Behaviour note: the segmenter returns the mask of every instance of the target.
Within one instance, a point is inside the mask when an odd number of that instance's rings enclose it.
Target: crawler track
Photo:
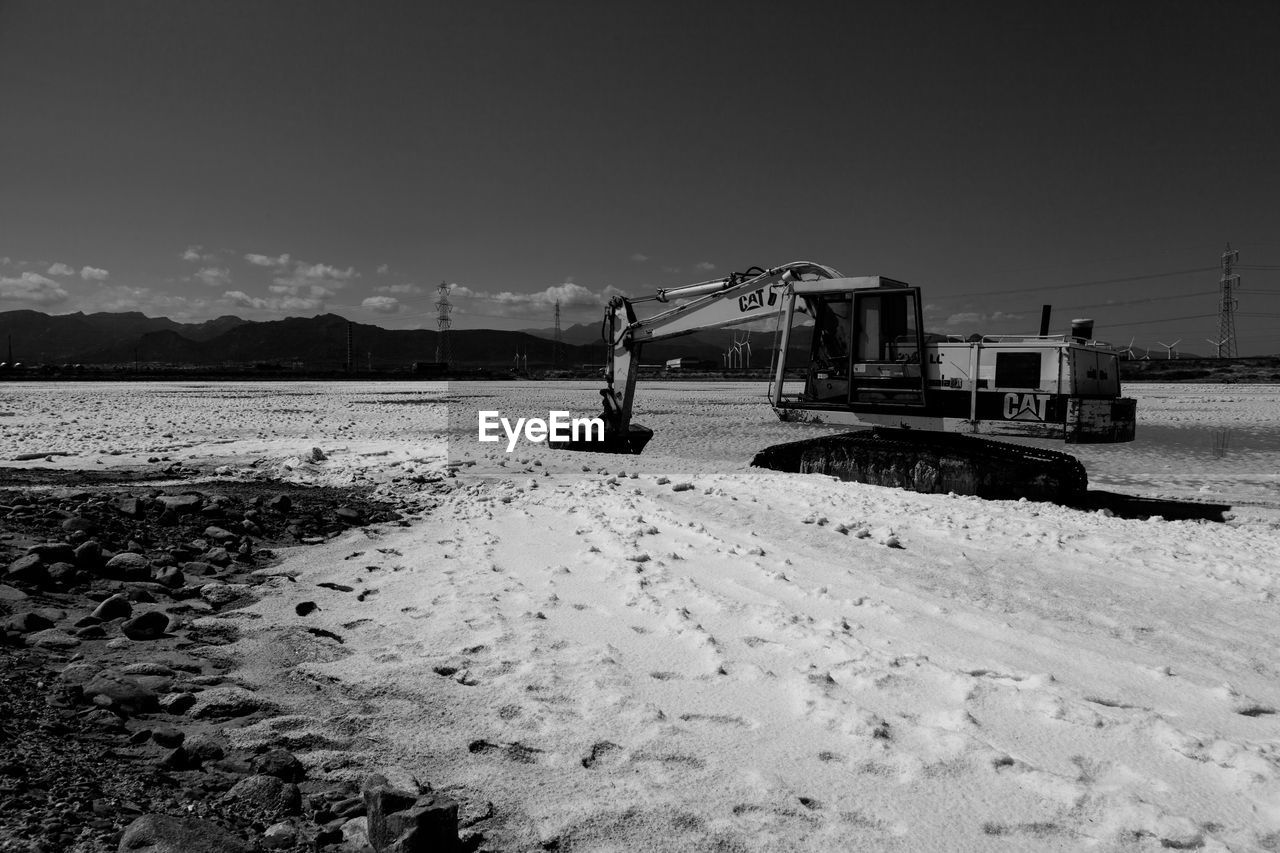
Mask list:
[[[960,435],[875,429],[870,431],[847,433],[772,446],[757,453],[751,465],[786,472],[827,474],[843,479],[872,484],[897,487],[925,493],[956,493],[994,499],[1025,498],[1063,503],[1080,503],[1087,491],[1087,475],[1081,463],[1070,454]]]

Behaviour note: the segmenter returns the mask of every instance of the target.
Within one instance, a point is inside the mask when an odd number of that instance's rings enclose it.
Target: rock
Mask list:
[[[26,641],[28,645],[42,648],[63,650],[73,648],[81,644],[79,639],[56,628],[50,628],[32,633],[26,636]]]
[[[50,496],[59,501],[82,501],[90,496],[90,492],[72,487],[60,487],[55,488],[50,492]]]
[[[221,741],[214,736],[206,733],[198,733],[185,740],[183,746],[192,759],[201,763],[221,760],[225,754],[225,748]]]
[[[208,539],[222,543],[232,540],[236,538],[236,534],[224,528],[216,526],[208,526],[205,530],[203,535]]]
[[[218,568],[211,563],[200,561],[193,561],[180,564],[184,574],[190,577],[209,576],[214,575],[218,573]]]
[[[171,509],[164,509],[156,519],[156,525],[161,526],[169,527],[176,526],[179,522],[180,518],[177,512]]]
[[[275,705],[258,697],[254,692],[232,685],[222,685],[205,690],[199,693],[193,706],[190,711],[190,716],[197,718],[226,718],[246,716],[261,710],[275,710]]]
[[[287,782],[300,782],[305,775],[305,769],[299,760],[286,749],[276,748],[255,757],[251,760],[251,767],[258,773],[277,777]]]
[[[158,592],[165,589],[158,584],[154,584],[149,582],[132,582],[127,585],[125,593],[129,600],[133,603],[155,603],[156,599],[152,593],[151,588]]]
[[[48,566],[47,571],[49,578],[52,583],[69,585],[75,582],[79,575],[79,570],[73,565],[67,562],[59,561]]]
[[[0,602],[14,602],[21,601],[29,597],[26,593],[16,588],[0,582]]]
[[[286,494],[275,494],[264,503],[265,507],[276,512],[282,513],[288,513],[292,506],[291,498]]]
[[[163,636],[170,626],[170,619],[165,613],[158,611],[149,611],[131,619],[122,624],[121,629],[125,636],[132,640],[139,641],[155,640]]]
[[[98,708],[85,715],[82,720],[88,724],[107,731],[118,732],[124,730],[124,722],[121,717],[102,708]]]
[[[159,745],[166,748],[173,749],[183,745],[185,738],[184,732],[172,726],[166,726],[154,730],[151,734],[151,738]]]
[[[143,661],[121,667],[120,671],[128,675],[159,676],[173,679],[178,675],[172,668],[161,663],[150,661]]]
[[[65,531],[70,532],[81,531],[87,534],[93,534],[96,530],[96,525],[92,520],[79,516],[73,516],[62,521],[61,528]]]
[[[204,561],[223,567],[227,566],[231,561],[231,555],[225,548],[219,547],[208,549],[202,556]]]
[[[184,493],[177,495],[160,495],[156,499],[165,509],[179,515],[197,511],[205,502],[204,496],[198,493]]]
[[[311,462],[318,462],[325,461],[327,458],[326,454],[318,447],[312,447],[308,457]]]
[[[138,518],[142,516],[143,512],[142,505],[137,498],[131,497],[118,497],[112,499],[108,502],[108,506],[114,511],[131,518]]]
[[[157,762],[158,766],[164,769],[173,770],[182,770],[191,769],[195,766],[191,761],[183,746],[179,745],[165,753]]]
[[[147,814],[134,820],[125,830],[119,841],[117,853],[249,853],[253,849],[241,839],[216,824],[193,817],[179,817],[157,814]]]
[[[75,550],[68,542],[35,544],[28,549],[28,553],[38,555],[47,563],[60,562],[70,562],[74,561]]]
[[[82,684],[82,693],[85,699],[128,716],[134,716],[158,708],[160,692],[158,688],[166,686],[151,676],[152,682],[145,681],[146,676],[128,676],[114,669],[104,669]]]
[[[381,850],[398,837],[399,833],[392,831],[396,828],[387,826],[387,817],[395,813],[404,811],[413,805],[417,798],[415,794],[393,788],[384,775],[374,774],[366,778],[361,786],[361,793],[369,823],[370,841],[377,850]]]
[[[102,621],[109,621],[119,618],[127,619],[132,616],[132,607],[126,595],[117,593],[102,601],[94,610],[91,615]]]
[[[358,849],[363,848],[370,844],[367,817],[362,816],[349,819],[342,824],[342,833],[344,843]]]
[[[288,822],[281,822],[272,825],[265,830],[262,837],[262,846],[268,849],[283,849],[292,847],[296,844],[297,836],[296,828]]]
[[[315,837],[314,843],[317,850],[327,846],[341,844],[343,841],[343,834],[341,825],[322,827]]]
[[[300,616],[306,616],[314,612],[319,609],[317,604],[313,601],[301,601],[295,607],[295,612]]]
[[[343,505],[339,507],[335,510],[335,514],[339,520],[345,523],[355,525],[362,523],[363,519],[363,514],[358,510],[352,507]]]
[[[10,565],[6,575],[6,580],[12,582],[21,582],[39,586],[48,582],[48,573],[41,556],[37,554],[27,554],[13,561]]]
[[[273,776],[258,774],[246,778],[237,783],[224,795],[227,801],[270,814],[278,815],[298,812],[301,806],[301,796],[298,787]]]
[[[169,714],[180,715],[185,713],[196,704],[196,696],[190,692],[167,693],[159,698],[159,709]]]
[[[252,588],[246,584],[231,584],[219,582],[202,585],[199,590],[200,597],[216,608],[222,607],[244,596]]]
[[[106,563],[106,569],[108,574],[114,577],[122,577],[129,580],[150,580],[150,564],[146,557],[141,554],[129,551],[125,551],[111,557]]]
[[[175,566],[163,566],[154,570],[152,577],[154,581],[170,589],[176,589],[185,585],[186,579],[182,570]]]
[[[330,809],[337,818],[348,819],[357,816],[367,815],[367,810],[363,798],[358,796],[343,799],[331,804]]]
[[[82,627],[72,632],[75,637],[82,640],[95,639],[101,639],[107,636],[106,629],[99,624],[95,624]]]
[[[361,787],[366,809],[369,841],[378,853],[409,853],[419,851],[456,851],[461,849],[457,833],[457,803],[437,794],[415,795],[392,788],[383,775],[374,775],[367,778]]]
[[[54,627],[54,622],[37,612],[25,612],[10,616],[3,624],[3,630],[14,631],[21,634],[27,634],[48,629]]]
[[[101,670],[101,666],[81,661],[69,664],[58,673],[57,680],[69,684],[82,684],[88,681]]]
[[[101,544],[95,540],[87,540],[74,549],[74,563],[82,568],[91,569],[99,568],[103,564],[102,549]]]

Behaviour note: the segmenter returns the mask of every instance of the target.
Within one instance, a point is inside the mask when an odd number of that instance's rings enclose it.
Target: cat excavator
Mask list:
[[[1076,457],[1033,445],[991,440],[988,436],[1053,439],[1071,443],[1116,443],[1134,440],[1136,401],[1121,396],[1117,349],[1092,339],[1092,321],[1076,321],[1070,334],[959,336],[925,333],[920,288],[882,276],[847,277],[827,265],[798,261],[668,289],[641,298],[613,297],[606,310],[601,332],[608,350],[603,401],[604,440],[560,442],[562,449],[616,453],[640,453],[654,432],[631,420],[643,345],[704,330],[768,323],[776,332],[768,400],[781,420],[864,428],[769,447],[757,453],[752,465],[783,471],[829,474],[838,478],[926,492],[1073,502],[1085,495],[1088,477]],[[672,306],[641,320],[635,307],[649,301]]]

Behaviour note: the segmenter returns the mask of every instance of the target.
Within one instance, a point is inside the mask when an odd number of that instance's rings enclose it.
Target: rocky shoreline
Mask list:
[[[339,787],[309,779],[299,758],[279,746],[251,751],[233,748],[226,733],[282,711],[240,681],[217,648],[235,640],[232,627],[213,617],[254,601],[280,548],[319,544],[365,524],[404,524],[395,507],[374,497],[368,489],[303,486],[269,481],[198,480],[199,472],[174,465],[158,471],[86,472],[7,468],[0,479],[0,564],[8,567],[0,581],[0,670],[0,850],[89,853],[104,851],[391,851],[474,849],[478,836],[465,846],[458,842],[456,804],[427,790],[399,791],[377,776]]]

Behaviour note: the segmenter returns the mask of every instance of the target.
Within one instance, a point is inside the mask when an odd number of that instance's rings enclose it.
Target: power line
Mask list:
[[[1163,302],[1181,298],[1199,297],[1216,294],[1217,290],[1212,291],[1200,291],[1193,293],[1141,298],[1137,299],[1120,301],[1111,301],[1103,303],[1079,304],[1070,303],[1059,307],[1065,310],[1069,309],[1073,310],[1082,309],[1125,306],[1155,302]]]
[[[1191,315],[1179,317],[1155,319],[1131,322],[1115,323],[1113,328],[1125,328],[1162,323],[1169,323],[1182,321],[1217,317],[1216,312],[1211,314]],[[1107,324],[1111,328],[1113,324]]]
[[[1186,275],[1203,272],[1215,271],[1219,267],[1200,267],[1134,276],[1031,287],[963,293],[952,296],[940,296],[935,299],[963,298],[1056,290],[1125,283]]]

